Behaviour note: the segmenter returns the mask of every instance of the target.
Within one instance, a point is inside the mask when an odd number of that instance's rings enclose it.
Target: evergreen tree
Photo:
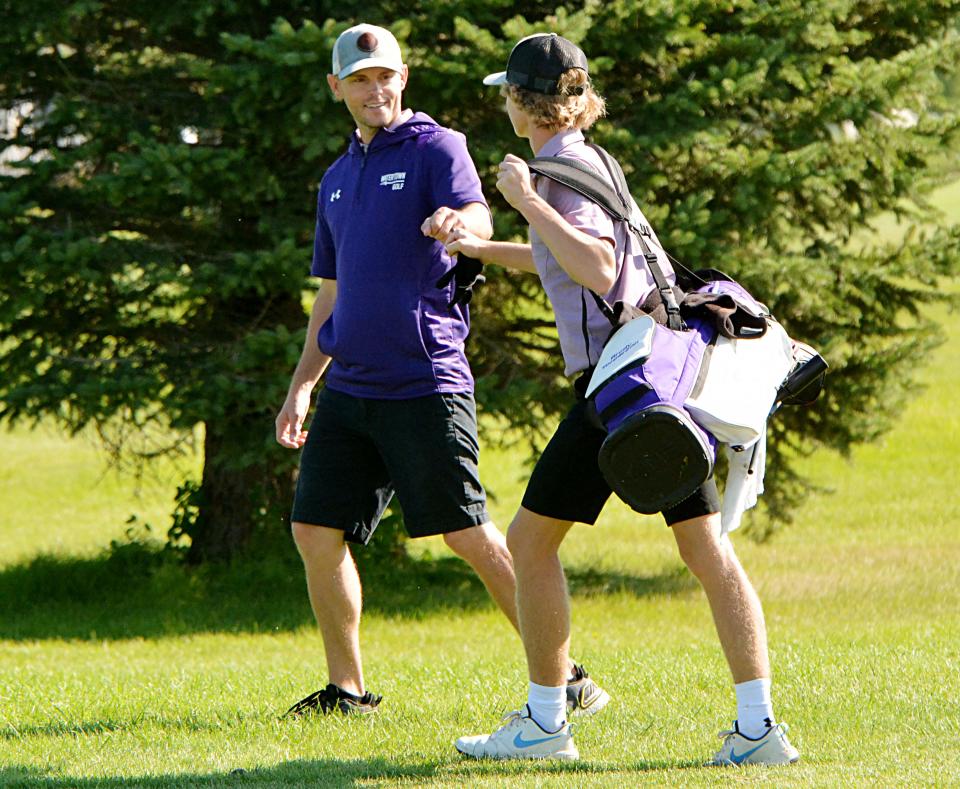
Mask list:
[[[611,116],[592,135],[623,162],[635,194],[669,251],[692,267],[715,266],[737,277],[770,305],[792,335],[819,346],[832,364],[827,395],[815,408],[782,412],[773,423],[767,501],[782,515],[802,487],[789,463],[816,444],[845,450],[886,430],[913,384],[912,371],[939,336],[923,310],[938,294],[939,277],[957,273],[957,230],[917,231],[895,246],[871,243],[869,221],[890,209],[917,223],[932,218],[923,193],[950,172],[943,150],[956,135],[957,111],[942,93],[960,59],[960,0],[932,2],[618,0],[563,6],[527,4],[522,18],[505,2],[362,3],[347,20],[342,5],[295,2],[23,3],[1,0],[0,103],[8,118],[0,177],[0,418],[11,423],[53,417],[72,431],[96,424],[121,457],[175,451],[203,424],[204,476],[183,482],[175,522],[197,560],[228,556],[254,538],[283,539],[295,456],[274,445],[272,424],[303,341],[316,186],[323,171],[343,149],[352,124],[325,87],[332,42],[346,25],[365,20],[390,26],[405,45],[412,72],[406,103],[467,134],[503,239],[522,230],[493,187],[495,167],[506,151],[526,155],[481,76],[502,68],[513,42],[530,32],[555,29],[586,50]],[[475,301],[471,346],[481,411],[500,416],[536,440],[544,421],[564,408],[566,395],[550,313],[535,279],[493,272]]]
[[[787,521],[806,488],[793,467],[796,457],[823,445],[847,452],[854,443],[872,440],[888,429],[915,385],[915,367],[941,338],[925,307],[943,297],[942,277],[956,275],[960,258],[960,232],[943,224],[924,198],[931,186],[957,177],[960,162],[947,153],[957,142],[958,104],[943,95],[944,76],[957,73],[959,2],[717,2],[619,1],[534,21],[516,18],[492,32],[459,18],[458,32],[476,52],[464,70],[475,86],[484,73],[502,69],[512,42],[532,32],[554,30],[579,43],[591,59],[595,81],[608,102],[609,117],[591,135],[623,163],[634,194],[669,252],[692,268],[716,267],[735,277],[767,303],[792,336],[817,346],[832,365],[825,394],[814,408],[783,408],[770,424],[765,504],[779,522]],[[915,226],[904,240],[891,244],[872,238],[870,221],[890,210]],[[500,154],[492,152],[478,156],[492,162]],[[474,134],[475,149],[487,145]]]

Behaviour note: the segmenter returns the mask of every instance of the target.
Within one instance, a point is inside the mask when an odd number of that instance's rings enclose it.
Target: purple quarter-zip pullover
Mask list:
[[[437,393],[472,392],[474,381],[463,350],[470,325],[467,307],[449,306],[453,284],[440,291],[434,284],[454,264],[442,244],[421,234],[421,223],[439,207],[459,208],[474,202],[486,204],[477,172],[468,152],[464,135],[443,127],[421,112],[394,129],[380,129],[364,152],[355,134],[347,151],[324,173],[319,192],[312,275],[337,281],[337,297],[333,313],[317,334],[320,349],[333,358],[325,382],[332,389],[363,398],[406,399]]]

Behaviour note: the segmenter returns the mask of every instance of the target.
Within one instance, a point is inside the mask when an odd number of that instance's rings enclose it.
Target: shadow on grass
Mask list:
[[[117,551],[90,558],[38,556],[25,563],[0,568],[0,639],[23,640],[52,638],[97,640],[180,635],[202,632],[265,632],[288,631],[312,624],[301,564],[296,556],[267,555],[226,564],[190,568],[145,547],[126,546]],[[361,561],[365,611],[403,618],[419,619],[443,612],[479,610],[493,605],[481,582],[466,563],[452,557],[415,559],[403,558],[396,560]],[[682,568],[651,576],[573,569],[568,574],[572,594],[587,596],[616,593],[643,596],[683,592],[697,583]]]
[[[208,787],[304,786],[345,787],[398,784],[417,786],[434,784],[467,786],[483,780],[497,780],[498,784],[514,779],[518,785],[541,785],[576,786],[589,775],[614,777],[621,774],[624,784],[630,785],[630,774],[704,767],[703,762],[683,761],[648,761],[611,765],[586,761],[572,762],[503,762],[460,760],[394,761],[377,758],[350,760],[296,760],[271,767],[204,774],[176,774],[149,776],[101,778],[52,778],[40,771],[29,768],[0,768],[0,785],[7,787],[42,787],[89,789],[93,787]]]
[[[71,721],[65,718],[42,724],[26,725],[17,725],[8,719],[0,728],[0,739],[14,741],[34,737],[48,738],[67,737],[77,737],[91,735],[107,735],[115,733],[128,733],[140,729],[146,721],[145,713],[126,719],[109,718],[89,721]],[[172,730],[180,730],[187,728],[191,734],[205,732],[222,733],[224,729],[223,722],[216,720],[204,721],[194,717],[186,727],[182,719],[174,720],[166,720],[153,715],[147,722],[152,726],[159,726]],[[0,781],[0,788],[8,785]]]

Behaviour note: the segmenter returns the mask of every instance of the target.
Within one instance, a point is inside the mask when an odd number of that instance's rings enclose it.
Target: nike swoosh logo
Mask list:
[[[734,764],[739,765],[747,758],[765,745],[765,743],[761,743],[761,744],[738,755],[735,750],[731,749],[730,758]]]
[[[518,732],[514,739],[513,744],[519,748],[526,748],[530,747],[557,739],[558,739],[563,735],[556,734],[543,738],[528,740],[523,739],[522,734]]]

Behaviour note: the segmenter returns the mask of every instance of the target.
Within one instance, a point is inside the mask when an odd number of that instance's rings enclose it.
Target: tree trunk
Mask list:
[[[207,423],[204,444],[204,468],[198,499],[199,512],[195,524],[190,528],[191,544],[187,557],[188,563],[197,564],[213,560],[229,559],[249,544],[264,504],[264,494],[270,486],[270,474],[264,463],[242,464],[237,459],[249,454],[249,425],[231,421],[218,423]]]

